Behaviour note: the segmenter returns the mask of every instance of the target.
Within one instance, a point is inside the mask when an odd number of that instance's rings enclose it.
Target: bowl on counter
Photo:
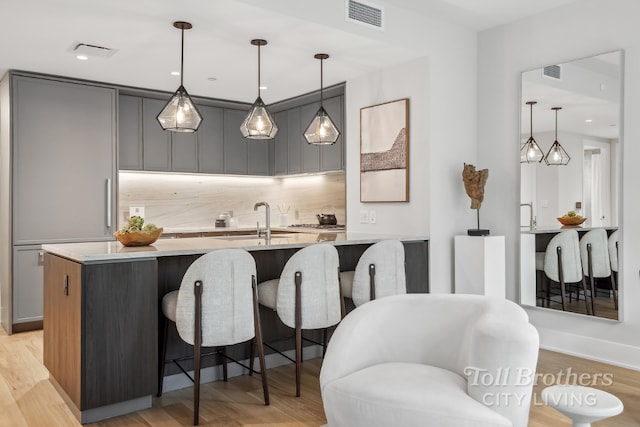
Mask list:
[[[564,216],[566,217],[558,217],[557,219],[562,225],[567,226],[578,226],[585,222],[587,218],[585,218],[581,216],[568,217]]]
[[[137,231],[129,232],[125,234],[121,234],[120,231],[116,231],[114,234],[117,240],[125,246],[144,246],[149,245],[155,242],[160,236],[163,232],[163,228],[157,228],[157,229],[145,231]]]

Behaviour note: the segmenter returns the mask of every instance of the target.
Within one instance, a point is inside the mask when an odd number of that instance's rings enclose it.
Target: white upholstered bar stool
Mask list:
[[[352,298],[355,306],[359,306],[371,300],[397,294],[406,294],[405,257],[404,245],[399,240],[384,240],[374,244],[365,250],[353,271],[345,271],[340,273],[340,279],[343,297]]]
[[[544,272],[544,276],[549,279],[560,284],[560,292],[562,309],[566,311],[566,284],[581,282],[584,295],[587,314],[589,314],[589,305],[587,301],[587,297],[586,286],[582,270],[579,245],[579,239],[577,230],[564,230],[554,236],[548,244],[544,253],[536,253],[536,269]],[[547,297],[550,298],[549,293],[550,286],[547,279]]]
[[[300,388],[302,353],[302,329],[325,329],[325,348],[326,346],[326,329],[339,323],[344,313],[339,283],[339,263],[338,252],[334,246],[324,243],[318,243],[304,248],[295,253],[286,263],[279,279],[275,279],[263,282],[258,285],[258,297],[259,303],[276,311],[279,318],[286,326],[295,329],[295,360],[286,357],[294,362],[296,366],[296,396],[300,396]],[[266,342],[265,345],[275,351],[281,352]]]
[[[596,278],[603,278],[612,277],[612,275],[606,230],[602,229],[594,229],[584,234],[580,240],[580,251],[584,276],[589,277],[590,283],[592,315],[596,315],[595,306],[595,300],[597,291],[595,281]],[[615,287],[612,280],[612,288]]]
[[[262,336],[258,310],[255,261],[247,251],[239,249],[224,249],[208,253],[195,260],[184,274],[179,290],[168,293],[162,298],[162,310],[165,318],[164,335],[159,371],[159,386],[158,395],[161,395],[166,353],[167,334],[169,322],[165,319],[175,322],[178,333],[182,340],[194,346],[194,426],[199,424],[200,363],[202,347],[223,347],[252,340],[258,349],[265,405],[269,405],[269,394],[262,342]],[[222,350],[224,379],[226,381],[226,354]]]
[[[608,238],[608,246],[609,252],[610,262],[612,273],[611,279],[612,281],[612,289],[614,300],[615,309],[618,310],[618,291],[617,284],[618,280],[617,276],[619,271],[619,230],[615,230]]]

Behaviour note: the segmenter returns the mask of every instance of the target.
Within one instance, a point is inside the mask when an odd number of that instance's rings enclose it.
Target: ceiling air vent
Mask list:
[[[346,7],[346,20],[352,22],[368,26],[368,27],[383,30],[383,10],[380,6],[370,3],[362,1],[347,0]]]
[[[84,55],[88,57],[108,58],[113,55],[116,51],[112,49],[95,45],[85,44],[79,43],[81,44],[76,44],[72,50],[73,53],[77,55]]]
[[[543,75],[549,78],[560,80],[561,78],[561,67],[558,65],[552,65],[544,67],[543,71]]]

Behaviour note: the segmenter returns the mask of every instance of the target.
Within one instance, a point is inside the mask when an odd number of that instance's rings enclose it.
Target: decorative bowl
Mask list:
[[[585,218],[581,216],[568,217],[564,216],[565,217],[558,217],[557,220],[562,224],[566,226],[577,226],[582,224],[588,218]]]
[[[125,246],[144,246],[149,245],[155,242],[160,236],[163,232],[163,228],[157,228],[157,229],[145,231],[136,231],[122,234],[118,231],[115,232],[114,235],[120,243],[121,243]]]

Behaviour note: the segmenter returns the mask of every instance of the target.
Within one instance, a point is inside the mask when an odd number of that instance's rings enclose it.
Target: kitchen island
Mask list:
[[[94,242],[45,245],[44,322],[44,364],[49,369],[51,381],[65,399],[80,422],[87,423],[150,407],[157,387],[159,318],[162,314],[159,308],[163,294],[179,288],[182,277],[191,263],[201,255],[218,249],[239,248],[248,250],[256,261],[258,282],[279,277],[286,261],[299,249],[318,242],[325,242],[336,246],[340,257],[340,270],[353,270],[365,248],[380,240],[390,238],[401,240],[405,248],[407,284],[408,292],[428,292],[428,238],[424,236],[396,236],[338,232],[273,234],[269,241],[256,235],[165,239],[160,239],[150,246],[124,247],[118,242]],[[264,339],[269,341],[291,336],[291,330],[282,325],[274,312],[261,306],[260,310]],[[181,341],[172,327],[167,354],[167,360],[192,354],[191,347]],[[232,348],[230,356],[245,361],[249,354],[249,343]],[[202,364],[215,368],[221,361],[216,357],[211,357]],[[293,340],[284,340],[280,350],[293,349]],[[178,369],[168,364],[164,375],[174,375]],[[193,366],[186,363],[184,367],[188,370]]]

